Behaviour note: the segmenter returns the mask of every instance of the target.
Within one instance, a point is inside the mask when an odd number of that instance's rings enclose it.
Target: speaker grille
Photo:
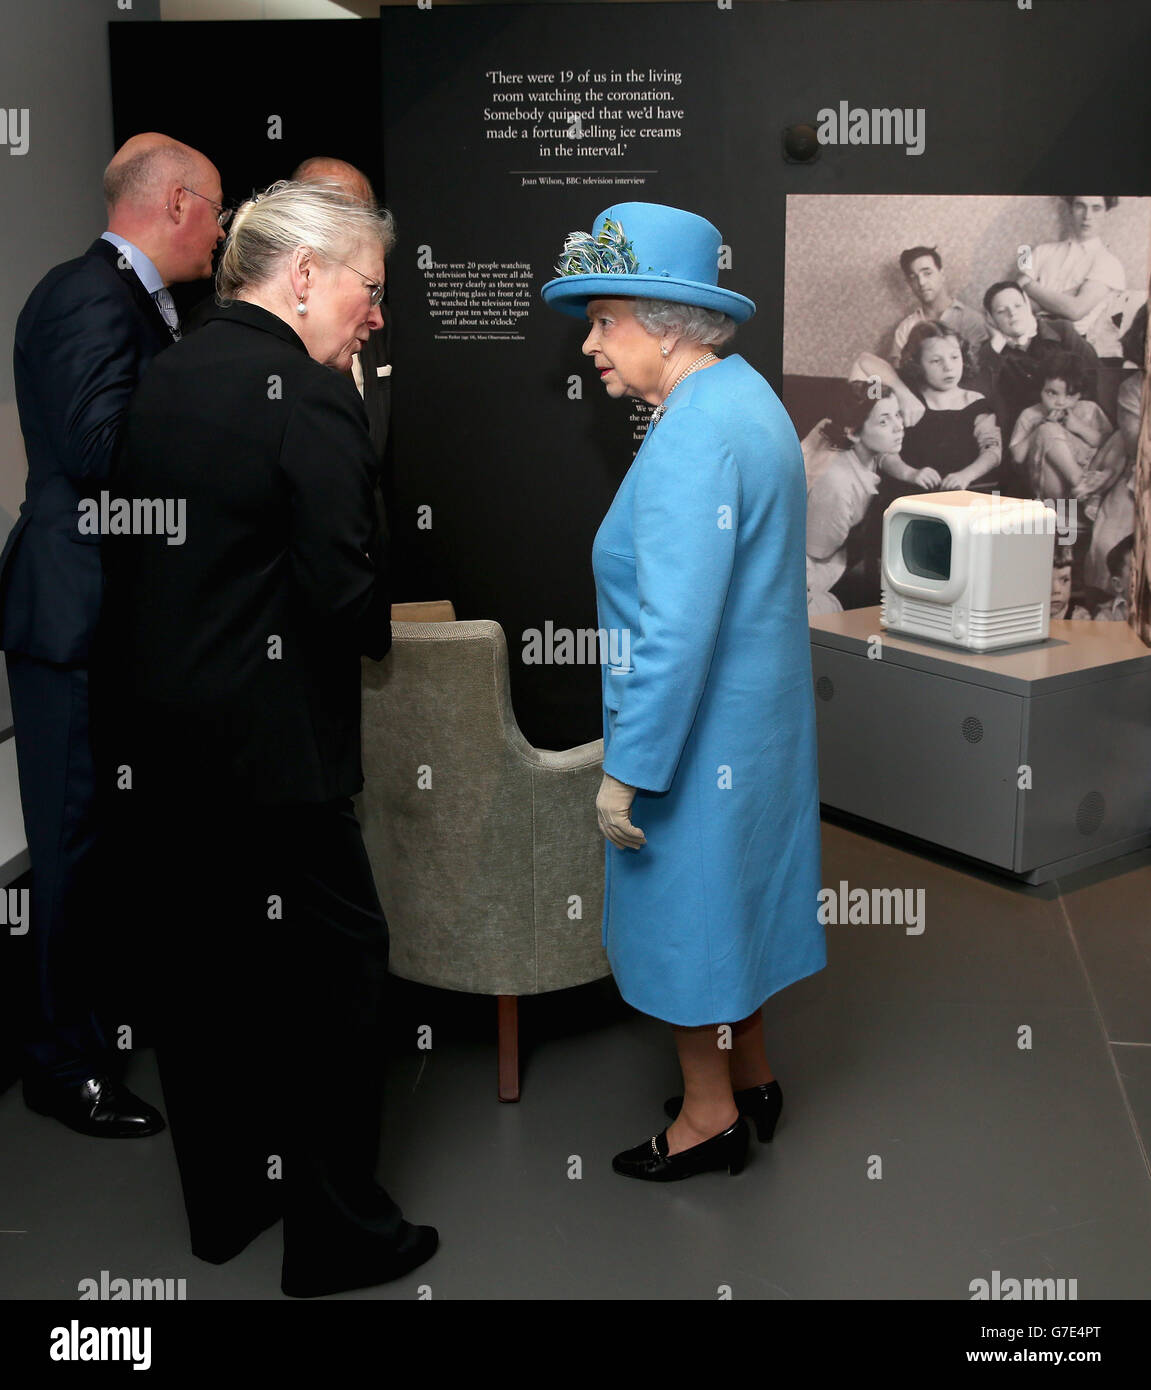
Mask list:
[[[831,700],[834,694],[834,687],[833,683],[829,677],[825,675],[820,675],[817,680],[815,687],[816,693],[819,699],[826,701]]]
[[[1100,792],[1093,790],[1085,795],[1079,804],[1076,814],[1076,827],[1080,834],[1086,836],[1092,835],[1102,826],[1106,809],[1104,798]]]
[[[970,614],[969,629],[972,636],[988,639],[1016,635],[1025,637],[1038,634],[1042,628],[1044,603],[1004,608],[987,612],[975,610]]]
[[[952,629],[952,616],[951,607],[919,602],[905,598],[903,606],[903,618],[906,623],[916,625],[928,630],[935,630],[950,636]]]
[[[980,718],[969,716],[963,720],[962,733],[965,740],[973,744],[978,743],[982,740],[984,733],[984,728]]]

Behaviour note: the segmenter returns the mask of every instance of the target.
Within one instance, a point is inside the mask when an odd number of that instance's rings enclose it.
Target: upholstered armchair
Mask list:
[[[521,735],[511,706],[506,641],[496,621],[435,621],[451,615],[450,606],[398,605],[393,611],[392,650],[382,662],[364,661],[362,721],[365,785],[357,809],[391,936],[391,971],[403,979],[450,990],[498,997],[499,1098],[519,1099],[517,998],[592,982],[611,973],[601,945],[604,849],[593,806],[601,775],[602,739],[558,752],[536,749]]]

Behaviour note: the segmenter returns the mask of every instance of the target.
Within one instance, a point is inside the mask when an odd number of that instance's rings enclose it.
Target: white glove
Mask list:
[[[637,849],[647,843],[643,830],[633,825],[630,819],[630,811],[637,789],[621,782],[605,773],[597,797],[596,804],[600,829],[606,838],[620,849]]]

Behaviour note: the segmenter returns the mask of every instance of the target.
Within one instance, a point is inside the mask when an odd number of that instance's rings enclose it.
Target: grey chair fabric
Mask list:
[[[588,983],[611,973],[601,943],[604,849],[594,804],[601,775],[602,739],[557,752],[536,749],[521,735],[511,706],[506,641],[498,622],[479,620],[447,622],[392,622],[392,652],[380,663],[364,660],[362,720],[365,785],[356,806],[391,935],[391,970],[401,978],[446,989],[489,995],[530,995]]]

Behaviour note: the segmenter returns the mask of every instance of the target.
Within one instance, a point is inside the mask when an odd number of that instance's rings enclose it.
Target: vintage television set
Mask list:
[[[881,625],[899,632],[981,652],[1046,640],[1049,634],[1051,581],[1057,519],[1054,509],[1040,501],[959,491],[898,498],[883,513]]]

